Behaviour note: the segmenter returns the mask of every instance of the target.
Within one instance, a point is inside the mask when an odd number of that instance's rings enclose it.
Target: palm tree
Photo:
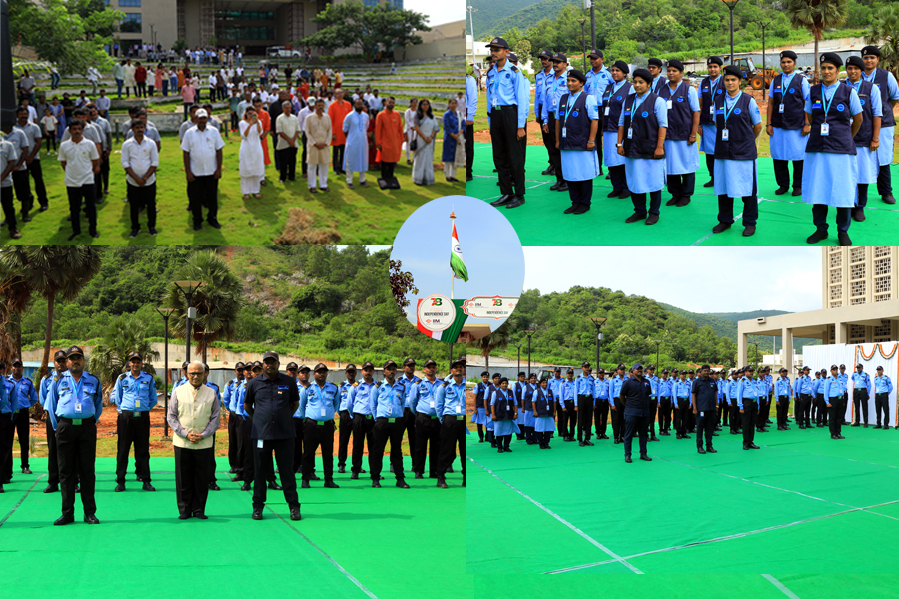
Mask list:
[[[99,272],[102,261],[99,249],[91,246],[19,246],[0,249],[0,267],[13,279],[10,286],[0,292],[9,300],[12,296],[7,294],[7,290],[19,298],[15,301],[10,301],[8,307],[13,313],[21,313],[28,302],[22,303],[21,298],[27,288],[29,298],[33,292],[43,296],[47,301],[47,324],[40,376],[47,374],[52,334],[52,327],[56,296],[69,301],[75,298],[89,281]]]
[[[208,343],[228,339],[235,333],[237,315],[245,302],[243,282],[231,272],[227,262],[213,250],[196,252],[189,257],[186,263],[175,271],[174,276],[176,280],[189,280],[198,281],[203,284],[193,293],[192,306],[196,308],[198,316],[192,322],[191,336],[197,343],[197,353],[204,352]],[[172,330],[174,336],[185,338],[185,312],[186,302],[180,290],[171,284],[164,293],[163,302],[166,307],[174,308]]]
[[[21,352],[21,337],[20,316],[24,311],[31,298],[31,291],[25,283],[24,279],[0,262],[0,360],[8,363],[14,357],[18,357]]]
[[[899,76],[899,11],[895,5],[885,5],[875,13],[870,30],[866,37],[866,42],[870,44],[882,43],[880,50],[882,55],[878,67],[891,71],[895,76]]]
[[[153,349],[151,343],[147,339],[148,324],[141,319],[132,315],[123,314],[114,318],[104,332],[103,340],[95,346],[88,360],[88,370],[100,379],[105,390],[114,385],[117,377],[127,369],[127,355],[135,351],[142,355],[144,363],[143,370],[155,376],[155,370],[152,364],[153,360],[159,358],[159,353]]]
[[[493,350],[500,349],[505,349],[512,340],[511,330],[507,320],[498,328],[489,334],[469,343],[469,346],[480,351],[481,356],[485,358],[485,370],[489,371],[489,355]]]
[[[815,81],[818,81],[819,51],[819,41],[823,39],[823,31],[837,27],[845,23],[848,17],[849,0],[785,0],[784,5],[784,11],[788,14],[792,27],[808,29],[814,37]]]

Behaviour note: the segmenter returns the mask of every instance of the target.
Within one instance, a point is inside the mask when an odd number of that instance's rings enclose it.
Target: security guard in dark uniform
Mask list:
[[[49,416],[45,414],[45,418],[48,452],[48,484],[43,493],[59,492],[59,474],[56,439]],[[67,369],[65,352],[59,349],[54,355],[55,370],[43,378],[39,385],[39,399],[41,406],[45,408],[47,393],[51,384],[58,379]]]
[[[369,401],[375,421],[372,435],[373,439],[369,455],[369,462],[373,488],[380,488],[380,473],[382,468],[384,452],[389,439],[391,445],[390,460],[396,479],[396,487],[408,489],[409,485],[405,482],[402,451],[403,415],[406,387],[395,378],[397,364],[392,360],[386,360],[383,369],[385,379],[378,388],[376,395],[371,395]]]
[[[462,467],[463,481],[462,486],[466,487],[466,460],[467,408],[465,375],[466,363],[464,357],[453,361],[451,365],[452,377],[445,380],[443,384],[437,389],[436,410],[441,423],[440,440],[441,444],[440,459],[438,469],[438,488],[448,488],[446,481],[446,474],[454,460],[457,444]]]
[[[738,383],[737,387],[736,398],[739,409],[742,416],[743,428],[743,450],[760,448],[753,443],[756,429],[754,425],[756,419],[758,408],[758,389],[753,377],[754,371],[754,367],[748,366],[744,368],[744,374]]]
[[[377,390],[380,383],[373,379],[374,365],[370,362],[366,362],[362,365],[363,381],[356,384],[352,390],[348,403],[349,410],[353,417],[353,444],[351,474],[351,479],[359,479],[359,475],[367,472],[362,468],[364,446],[368,445],[370,452],[372,447],[372,432],[374,425],[374,421],[371,411],[370,400],[372,394],[377,394]]]
[[[719,56],[710,56],[707,60],[707,68],[710,75],[701,81],[699,90],[700,112],[700,128],[702,132],[702,141],[700,149],[706,154],[705,162],[710,176],[710,181],[704,184],[703,187],[714,187],[714,152],[716,140],[715,98],[723,95],[725,90],[723,78],[719,72],[724,62]]]
[[[657,95],[659,94],[661,90],[667,83],[667,79],[661,74],[664,67],[664,64],[662,60],[657,58],[649,58],[647,69],[653,77],[653,81],[651,82],[649,91]]]
[[[12,479],[12,460],[13,434],[17,435],[20,448],[20,461],[22,474],[32,474],[29,465],[30,408],[39,401],[37,392],[31,379],[23,376],[23,363],[19,358],[12,361],[13,373],[7,377],[7,381],[13,384],[13,388],[9,398],[13,410],[12,427],[8,432],[10,450],[7,460],[7,478]]]
[[[406,387],[405,394],[406,402],[404,407],[403,428],[407,435],[410,451],[412,458],[413,471],[418,472],[417,454],[414,450],[417,446],[416,435],[417,431],[415,426],[416,416],[414,408],[409,401],[413,386],[421,380],[415,373],[416,361],[412,358],[406,358],[403,363],[403,376],[397,380]],[[393,467],[391,463],[391,473]]]
[[[130,450],[133,443],[135,458],[135,472],[138,479],[143,481],[143,491],[156,491],[150,483],[151,479],[149,464],[150,455],[149,451],[150,421],[149,412],[158,402],[154,376],[142,371],[143,363],[142,356],[137,352],[132,352],[127,356],[129,371],[120,375],[117,379],[112,397],[118,411],[117,424],[117,443],[116,492],[126,491],[125,480]]]
[[[96,424],[101,416],[103,407],[102,386],[98,378],[84,370],[84,354],[79,346],[71,346],[66,352],[68,370],[52,383],[47,395],[46,408],[56,434],[62,496],[62,515],[53,525],[64,525],[74,522],[74,506],[76,491],[76,474],[80,478],[81,496],[84,512],[84,521],[90,524],[100,524],[95,515],[96,509],[95,496]]]
[[[639,435],[640,451],[640,459],[646,461],[652,461],[647,452],[649,415],[651,387],[650,381],[643,377],[643,366],[637,362],[631,369],[632,376],[623,382],[621,389],[621,395],[624,405],[625,432],[623,441],[625,454],[625,462],[632,463],[631,456],[632,440],[635,434]]]
[[[589,446],[595,446],[590,440],[593,424],[593,419],[595,380],[590,373],[590,369],[589,362],[585,361],[582,364],[582,375],[575,380],[575,387],[577,418],[577,438],[580,447]]]
[[[510,208],[524,204],[524,157],[519,139],[526,137],[526,125],[530,102],[530,83],[521,71],[508,61],[509,48],[506,40],[496,37],[487,45],[494,60],[494,65],[487,74],[487,108],[494,161],[499,177],[501,197],[490,204],[496,207],[505,205]]]
[[[412,451],[417,455],[417,459],[413,461],[413,467],[416,479],[422,479],[428,449],[430,445],[429,478],[437,478],[439,455],[440,423],[436,410],[436,391],[443,382],[436,377],[437,363],[432,359],[428,359],[423,366],[426,377],[413,385],[410,394],[410,402],[416,414],[416,445]]]
[[[354,364],[348,364],[345,368],[346,380],[342,382],[339,388],[340,395],[339,414],[338,449],[338,473],[344,474],[347,457],[349,440],[352,434],[353,426],[352,407],[349,403],[349,399],[352,389],[358,384],[355,379],[356,375],[356,368]]]
[[[710,365],[701,365],[700,370],[700,376],[694,380],[691,391],[692,411],[697,418],[697,433],[696,440],[698,453],[718,453],[713,447],[713,437],[717,419],[717,383],[709,375]],[[705,437],[705,449],[703,449],[703,432]]]
[[[280,364],[277,352],[269,351],[263,355],[263,374],[250,381],[247,385],[244,407],[251,419],[255,475],[253,489],[253,506],[252,519],[259,520],[263,519],[262,511],[266,500],[265,463],[264,457],[271,456],[272,450],[279,469],[281,483],[286,501],[290,509],[290,520],[301,520],[301,513],[297,493],[296,479],[292,467],[295,432],[292,423],[292,415],[299,406],[299,394],[294,380],[277,370]]]
[[[327,381],[328,369],[322,362],[315,366],[313,373],[315,381],[301,393],[299,410],[304,414],[304,434],[303,477],[302,488],[310,488],[309,482],[313,469],[316,450],[321,446],[322,459],[325,482],[324,488],[338,488],[333,479],[333,444],[335,428],[334,415],[338,411],[340,396],[338,386]]]
[[[856,365],[856,372],[851,377],[853,385],[854,422],[851,426],[860,426],[860,412],[862,412],[864,417],[864,428],[868,428],[868,402],[872,385],[870,376],[863,371],[863,365],[860,363]]]

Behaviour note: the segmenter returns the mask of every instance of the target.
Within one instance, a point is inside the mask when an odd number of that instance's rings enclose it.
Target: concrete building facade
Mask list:
[[[899,247],[891,246],[828,247],[822,249],[822,309],[740,321],[738,325],[738,363],[746,364],[749,335],[781,335],[783,344],[783,363],[792,373],[794,364],[792,348],[794,337],[821,339],[823,344],[850,344],[899,341]]]

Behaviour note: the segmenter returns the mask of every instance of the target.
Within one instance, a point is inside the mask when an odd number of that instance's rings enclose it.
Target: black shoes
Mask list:
[[[43,491],[45,493],[50,493],[59,492],[59,488],[58,485],[51,484],[46,487]]]
[[[373,481],[372,484],[372,488],[381,488],[381,485],[379,481]]]
[[[858,222],[862,222],[866,220],[863,208],[854,208],[852,211],[852,219]]]
[[[221,489],[217,484],[216,482],[210,482],[209,486],[209,490],[216,491],[220,491]]]
[[[625,189],[625,190],[621,192],[618,196],[619,199],[625,199],[630,197],[631,196],[631,192],[629,190]]]
[[[632,460],[630,456],[625,456],[625,462],[628,463],[632,463]]]
[[[541,172],[541,175],[547,176],[550,175],[554,175],[555,171],[553,167],[551,166]]]
[[[306,489],[311,488],[309,481],[304,479],[301,484],[301,488]]]
[[[437,487],[443,489],[447,489],[449,488],[444,477],[439,477],[438,480]]]
[[[819,229],[812,235],[807,238],[807,243],[812,244],[817,243],[827,238],[828,234],[826,230]]]
[[[891,204],[891,205],[896,203],[896,201],[892,194],[891,193],[884,196],[882,197],[883,201],[887,204]]]
[[[178,519],[185,520],[190,518],[192,514],[188,513],[180,513],[178,517]]]
[[[620,191],[613,190],[613,191],[607,194],[607,198],[614,198],[619,196],[622,192]]]
[[[324,482],[324,488],[339,488],[339,486],[331,480]]]
[[[571,206],[563,211],[564,214],[570,214],[574,213],[577,209],[579,205],[580,204],[572,204]]]
[[[339,466],[338,470],[337,472],[341,474],[346,473],[345,466]]]
[[[25,474],[33,474],[33,473],[28,466],[22,468],[22,473]]]
[[[775,191],[775,195],[779,195],[778,196],[786,194],[789,190],[789,188],[787,187],[780,187]]]
[[[634,213],[624,221],[627,223],[632,223],[646,219],[646,215],[641,215],[637,213]]]
[[[282,487],[274,481],[270,481],[267,485],[269,489],[274,490],[282,490]]]
[[[588,440],[586,440],[585,442],[584,440],[584,445],[589,446],[594,446],[594,444]]]
[[[245,482],[240,488],[241,491],[250,491],[251,489],[251,485],[249,482]]]
[[[861,425],[857,422],[854,423],[850,425],[853,427],[857,427]]]
[[[798,189],[794,189],[791,195],[794,197],[798,197],[802,195],[802,189],[800,188]]]
[[[659,219],[659,216],[654,214],[649,214],[645,221],[645,225],[652,225],[657,223]]]
[[[852,244],[851,240],[847,233],[840,232],[838,235],[839,246],[851,246]]]
[[[506,204],[505,208],[510,209],[517,208],[525,203],[525,197],[520,195],[518,196],[514,196],[510,202]]]
[[[315,481],[319,481],[322,479],[319,477],[313,472],[310,476],[310,480]],[[366,471],[364,470],[360,471],[364,473]]]
[[[96,517],[94,514],[86,514],[84,517],[84,522],[88,524],[99,524],[100,522]]]
[[[114,492],[122,492],[126,490],[126,488],[124,484],[122,483],[120,483],[115,487]]]
[[[714,187],[714,181],[713,179],[703,185],[703,187],[707,188]]]
[[[298,521],[302,519],[300,506],[290,509],[290,519],[294,521]]]
[[[584,447],[585,445],[586,444],[582,441],[579,441],[579,447]]]
[[[668,201],[667,201],[665,205],[668,206],[673,206],[677,205],[680,200],[680,197],[676,196],[672,196],[672,198]]]
[[[402,479],[396,481],[396,487],[404,489],[408,489],[411,487]]]
[[[142,487],[144,491],[155,491],[157,490],[153,487],[149,481],[144,481],[143,483],[143,487]]]
[[[555,191],[561,190],[560,189],[561,185],[565,182],[561,181],[557,181],[556,183],[550,186],[550,190]]]
[[[688,205],[691,201],[691,198],[688,196],[681,196],[678,201],[676,205],[678,207],[684,207]]]
[[[55,521],[54,520],[54,525],[60,526],[61,525],[66,525],[74,522],[74,516],[67,516],[63,515]]]
[[[204,512],[198,510],[193,513],[193,516],[199,519],[204,520],[208,519],[208,515],[207,517]]]
[[[750,225],[746,227],[745,227],[743,232],[742,235],[744,237],[748,237],[753,236],[756,230],[756,226],[754,225]]]
[[[750,443],[749,447],[752,449],[759,449],[759,446],[755,445],[754,443]]]
[[[359,474],[357,473],[352,473],[351,476],[351,480],[355,480],[359,479]]]
[[[640,458],[640,460],[645,461],[652,461],[652,457],[651,459],[648,455],[641,455]]]
[[[563,192],[568,191],[569,189],[567,182],[563,181],[559,186],[556,191]]]
[[[706,452],[706,450],[701,447],[698,447],[697,449],[698,453],[703,454],[707,453]]]
[[[253,512],[252,513],[251,518],[255,520],[262,520],[263,518],[262,508],[254,508]]]
[[[706,451],[708,453],[717,453],[717,450],[714,449],[710,447],[711,448],[707,448]]]

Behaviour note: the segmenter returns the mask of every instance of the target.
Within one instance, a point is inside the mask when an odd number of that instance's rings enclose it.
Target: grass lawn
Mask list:
[[[142,233],[130,240],[130,211],[125,199],[126,183],[120,162],[120,151],[114,151],[110,158],[110,193],[98,208],[99,240],[88,237],[86,218],[82,222],[82,234],[71,243],[167,245],[180,244],[219,245],[232,244],[243,245],[272,244],[283,235],[282,242],[303,243],[350,243],[390,244],[405,219],[420,206],[437,197],[464,193],[464,183],[451,184],[444,181],[441,162],[435,163],[436,185],[425,187],[413,185],[410,168],[402,159],[395,172],[402,188],[398,191],[382,191],[377,186],[378,171],[368,171],[367,179],[373,187],[363,188],[358,186],[353,190],[346,188],[344,176],[329,175],[330,193],[310,194],[305,180],[300,178],[300,164],[296,165],[298,181],[280,184],[273,162],[266,169],[267,186],[262,188],[262,198],[244,201],[240,192],[238,169],[239,137],[232,135],[225,141],[223,174],[218,193],[220,231],[207,226],[194,233],[190,215],[186,210],[186,183],[181,152],[175,135],[163,135],[157,183],[157,237],[147,234],[146,213],[141,215]],[[71,232],[63,173],[55,158],[42,149],[41,158],[51,209],[45,212],[32,211],[33,222],[19,224],[22,244],[65,244]],[[0,230],[0,242],[10,243],[8,229]],[[442,153],[442,132],[434,154],[438,161]]]

